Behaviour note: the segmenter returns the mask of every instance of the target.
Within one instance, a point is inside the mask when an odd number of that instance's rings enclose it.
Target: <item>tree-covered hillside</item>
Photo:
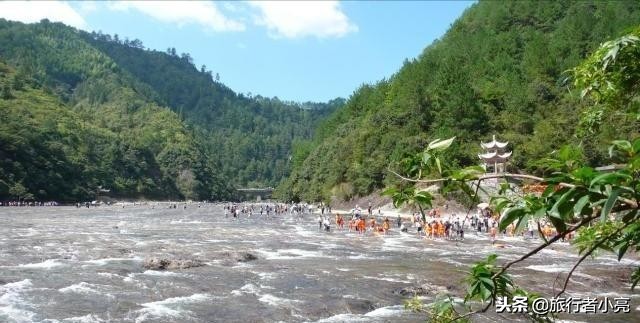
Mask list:
[[[218,74],[208,70],[206,66],[195,67],[189,54],[185,53],[178,55],[175,48],[169,48],[164,52],[144,49],[141,40],[124,40],[99,33],[81,33],[85,39],[110,57],[121,67],[152,88],[159,97],[159,104],[168,106],[191,124],[195,125],[206,139],[207,149],[214,154],[219,161],[224,174],[239,185],[260,186],[274,186],[289,174],[290,167],[291,145],[296,140],[311,139],[316,123],[344,104],[344,99],[338,99],[325,103],[304,103],[284,102],[276,98],[248,97],[242,94],[237,94],[220,82]]]
[[[283,199],[321,200],[334,196],[342,198],[367,194],[393,180],[386,171],[390,161],[420,150],[432,139],[457,136],[456,142],[447,153],[448,163],[462,165],[478,164],[479,140],[489,141],[492,134],[510,142],[514,152],[510,168],[541,173],[534,162],[566,143],[581,144],[591,165],[603,164],[606,144],[609,140],[638,136],[638,124],[614,113],[601,116],[605,126],[594,132],[579,124],[582,115],[590,112],[576,91],[571,88],[566,71],[575,67],[603,41],[619,35],[629,28],[640,23],[640,3],[631,1],[521,1],[507,2],[481,1],[467,10],[441,39],[428,46],[417,59],[406,62],[396,74],[373,85],[362,86],[349,98],[344,109],[337,111],[321,124],[315,139],[302,145],[294,152],[296,162],[291,177],[277,189]]]
[[[112,195],[126,197],[170,198],[227,197],[230,193],[223,181],[210,170],[206,157],[200,152],[192,135],[184,126],[174,113],[148,103],[139,102],[135,110],[127,111],[127,106],[120,106],[109,100],[104,102],[112,104],[99,111],[93,111],[93,117],[86,111],[72,109],[53,93],[52,89],[0,62],[0,86],[2,90],[0,134],[0,195],[5,198],[19,198],[52,199],[62,201],[93,198],[101,187],[112,190]],[[122,95],[127,93],[116,91]]]
[[[244,98],[212,79],[206,70],[198,71],[188,59],[169,54],[141,49],[139,41],[123,42],[101,35],[89,34],[61,24],[45,21],[35,24],[24,24],[0,19],[0,60],[2,64],[0,75],[0,104],[2,123],[0,127],[0,199],[31,197],[42,199],[72,200],[92,198],[100,187],[111,190],[111,195],[125,197],[211,199],[228,199],[234,186],[250,184],[273,185],[288,174],[292,142],[311,138],[314,122],[342,103],[296,105],[283,103],[276,99]]]

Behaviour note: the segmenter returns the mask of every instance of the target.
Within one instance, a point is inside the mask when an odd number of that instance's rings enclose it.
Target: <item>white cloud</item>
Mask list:
[[[259,15],[255,20],[256,24],[266,26],[269,31],[270,36],[277,38],[301,38],[311,36],[320,38],[337,37],[341,37],[351,32],[358,32],[358,27],[349,21],[348,17],[342,12],[339,3],[334,1],[253,1],[249,3],[254,7],[259,9]]]
[[[176,23],[180,26],[188,24],[198,24],[214,31],[241,31],[245,30],[245,26],[242,22],[228,18],[219,10],[216,4],[208,1],[204,2],[198,1],[135,1],[129,2],[119,1],[110,3],[108,7],[112,10],[122,11],[135,10],[164,22]]]
[[[31,23],[38,22],[42,19],[46,18],[55,22],[62,22],[68,25],[83,29],[87,29],[87,24],[83,17],[77,12],[67,3],[59,1],[0,1],[0,17],[10,20],[19,21],[26,23]]]
[[[92,1],[82,1],[80,2],[79,3],[79,8],[81,12],[86,13],[92,13],[97,11],[98,10],[98,6],[96,2]]]

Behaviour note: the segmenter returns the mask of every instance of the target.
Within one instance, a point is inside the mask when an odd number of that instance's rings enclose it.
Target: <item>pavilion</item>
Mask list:
[[[494,174],[503,173],[505,172],[505,165],[512,153],[511,151],[507,151],[506,148],[509,142],[503,142],[497,141],[495,135],[493,135],[492,141],[487,143],[480,142],[484,152],[477,155],[483,162],[482,166],[488,174],[492,168]]]

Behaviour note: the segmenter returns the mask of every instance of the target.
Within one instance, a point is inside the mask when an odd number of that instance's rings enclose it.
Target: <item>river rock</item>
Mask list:
[[[398,288],[391,292],[396,295],[400,295],[406,297],[410,297],[428,295],[434,295],[442,293],[445,293],[449,291],[454,291],[458,289],[452,285],[447,287],[434,285],[426,283],[419,286],[413,286]]]
[[[369,312],[375,310],[375,306],[372,302],[368,300],[358,299],[344,299],[345,307],[349,313],[356,314],[364,314]]]
[[[154,257],[144,260],[143,267],[147,269],[156,270],[184,269],[194,267],[199,267],[204,265],[200,260],[194,259],[171,259],[163,258]]]
[[[257,256],[249,252],[243,251],[236,252],[230,251],[226,251],[219,254],[219,259],[222,260],[222,263],[228,265],[232,265],[237,262],[247,262],[259,259]]]
[[[239,252],[241,253],[237,253],[235,259],[239,262],[246,262],[256,260],[258,259],[258,257],[251,253],[247,252]]]
[[[411,286],[407,287],[400,288],[393,290],[393,294],[399,295],[407,297],[419,296],[428,294],[427,290],[422,287],[418,286]]]

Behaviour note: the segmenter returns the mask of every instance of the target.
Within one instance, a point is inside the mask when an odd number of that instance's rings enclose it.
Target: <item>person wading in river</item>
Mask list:
[[[365,218],[359,218],[357,224],[357,228],[359,232],[359,233],[364,234],[366,230],[366,223],[364,219]]]
[[[326,232],[330,232],[330,220],[328,216],[326,216],[323,221],[322,223],[324,226],[324,228]]]
[[[344,219],[340,214],[336,214],[336,223],[339,229],[342,230],[344,225]]]
[[[490,235],[492,244],[495,244],[496,240],[496,236],[497,232],[496,224],[494,223],[493,223],[489,231],[490,231]]]
[[[385,235],[388,234],[388,233],[390,229],[390,223],[389,219],[385,217],[382,227]]]

